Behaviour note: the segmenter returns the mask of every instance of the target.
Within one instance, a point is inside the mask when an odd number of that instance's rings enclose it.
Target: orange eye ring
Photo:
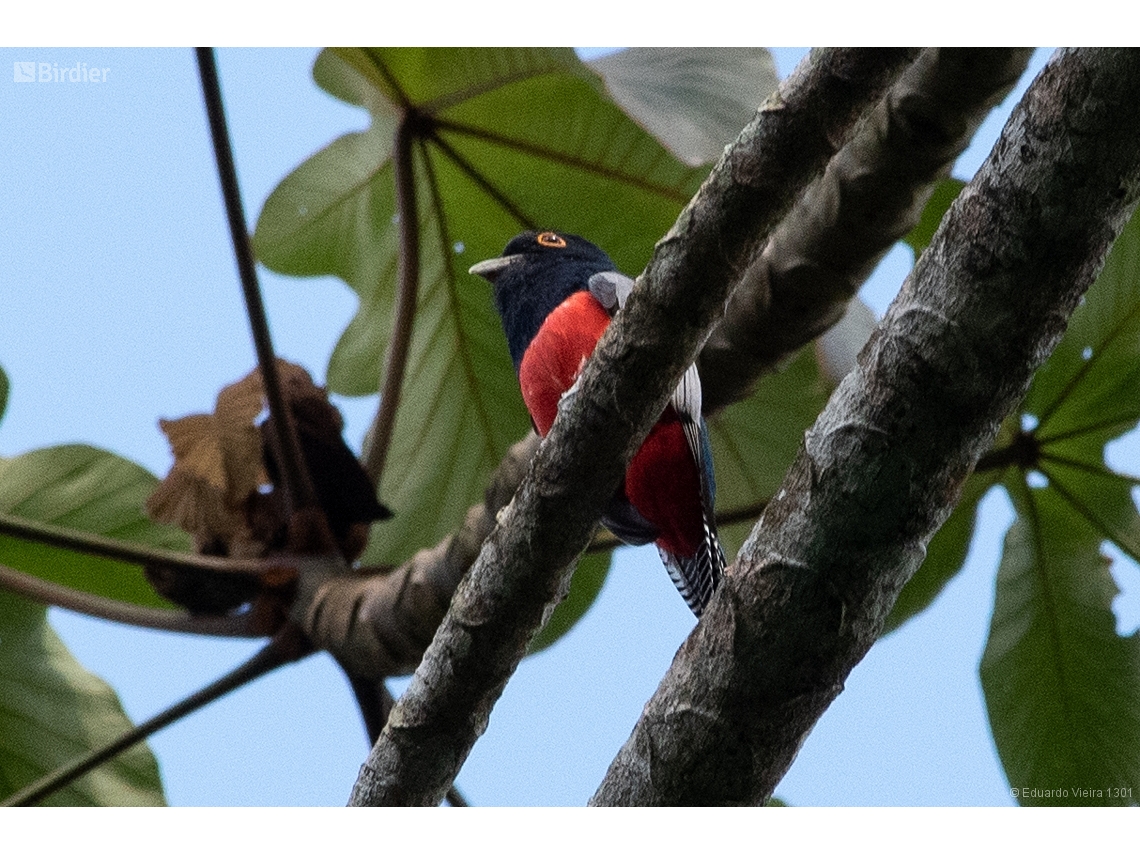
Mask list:
[[[564,238],[552,231],[546,231],[538,234],[535,239],[538,244],[542,246],[556,248],[565,248],[567,244]]]

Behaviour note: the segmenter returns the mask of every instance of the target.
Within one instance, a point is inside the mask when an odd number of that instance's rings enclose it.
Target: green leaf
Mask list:
[[[1105,465],[1103,456],[1106,434],[1113,434],[1114,430],[1073,436],[1063,443],[1051,443],[1036,467],[1048,480],[1050,487],[1062,497],[1072,512],[1086,521],[1104,538],[1113,541],[1125,554],[1140,562],[1140,517],[1133,499],[1133,489],[1137,483],[1136,479],[1114,472]]]
[[[583,234],[604,247],[624,271],[640,272],[657,240],[698,187],[705,171],[683,166],[606,96],[601,79],[569,51],[542,49],[375,49],[323,51],[313,73],[328,92],[370,109],[373,125],[365,132],[345,136],[308,160],[281,183],[264,205],[253,240],[258,256],[271,268],[296,275],[336,274],[357,291],[361,306],[331,356],[327,379],[331,389],[348,394],[371,394],[377,390],[394,311],[399,224],[394,197],[393,160],[395,127],[405,112],[415,110],[413,162],[420,240],[420,280],[403,394],[379,494],[397,516],[377,527],[364,561],[394,563],[446,535],[481,495],[489,472],[529,426],[488,284],[465,273],[472,263],[499,254],[509,238],[526,227],[541,225]]]
[[[925,559],[915,574],[903,588],[885,623],[883,634],[891,632],[928,607],[962,568],[972,540],[979,503],[999,477],[998,473],[990,471],[972,474],[965,483],[960,501],[950,516],[929,542]]]
[[[536,653],[551,645],[573,627],[595,601],[608,574],[611,563],[612,551],[583,555],[574,572],[567,597],[558,605],[545,625],[531,643],[529,653]]]
[[[7,797],[74,758],[105,745],[132,727],[112,689],[78,664],[46,622],[46,610],[10,593],[0,591],[0,798]],[[120,805],[153,806],[165,804],[156,761],[147,747],[141,743],[44,800],[47,805]]]
[[[663,50],[656,48],[631,48],[593,60],[588,64],[603,77],[607,89],[615,101],[680,160],[691,166],[713,163],[753,117],[761,103],[775,90],[779,81],[771,54],[764,48],[707,48],[698,47]]]
[[[931,196],[925,205],[918,224],[902,239],[913,249],[916,259],[930,243],[945,214],[966,183],[956,178],[944,178],[937,184]]]
[[[1059,492],[1051,488],[1030,489],[1016,473],[1004,482],[1019,516],[1008,534],[999,573],[990,633],[981,665],[981,678],[994,739],[1008,778],[1022,804],[1038,805],[1135,803],[1140,792],[1140,635],[1118,636],[1111,604],[1118,591],[1109,572],[1109,562],[1099,551],[1101,534],[1072,511]]]
[[[108,452],[82,445],[66,445],[29,452],[14,458],[0,458],[0,512],[76,530],[173,550],[189,550],[189,538],[178,530],[156,524],[146,517],[142,505],[158,479],[136,464]],[[61,548],[0,536],[0,564],[76,589],[122,601],[149,606],[170,607],[170,603],[158,597],[136,565],[81,554]]]

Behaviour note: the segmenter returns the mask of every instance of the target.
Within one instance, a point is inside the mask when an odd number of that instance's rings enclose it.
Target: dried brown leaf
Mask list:
[[[227,501],[233,506],[239,506],[250,492],[269,482],[263,463],[261,441],[255,421],[264,408],[264,393],[259,369],[240,380],[223,388],[217,397],[214,416],[218,441],[225,463]]]
[[[192,534],[199,553],[242,558],[260,557],[291,544],[290,526],[313,527],[324,513],[345,557],[352,562],[366,546],[370,522],[391,515],[376,499],[375,488],[342,437],[343,419],[323,388],[316,385],[304,367],[282,360],[276,361],[285,401],[295,425],[304,460],[313,481],[321,509],[302,509],[289,520],[287,506],[275,484],[279,470],[272,450],[275,432],[271,419],[256,423],[267,408],[260,368],[218,392],[214,414],[196,414],[159,423],[169,439],[175,460],[171,470],[147,500],[147,511],[154,519],[174,524]],[[196,611],[222,612],[251,599],[264,584],[249,586],[208,571],[190,575],[170,568],[149,568],[147,575],[160,593]]]

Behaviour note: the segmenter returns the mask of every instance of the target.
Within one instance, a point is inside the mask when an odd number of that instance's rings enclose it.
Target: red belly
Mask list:
[[[695,554],[703,537],[699,475],[676,412],[669,405],[631,462],[627,472],[624,489],[631,503],[659,532],[657,544],[675,555],[690,557]],[[540,435],[545,436],[554,422],[562,395],[571,387],[610,321],[609,315],[588,291],[580,291],[568,298],[549,315],[527,349],[520,364],[519,375],[523,398]]]
[[[630,501],[644,517],[657,527],[659,534],[657,544],[672,554],[687,558],[695,555],[703,539],[703,518],[699,474],[676,413],[670,404],[628,466],[625,482],[625,492]]]
[[[523,399],[540,435],[546,435],[554,421],[561,396],[571,387],[610,321],[609,315],[588,291],[579,291],[568,298],[549,314],[525,352],[519,368],[519,378]]]

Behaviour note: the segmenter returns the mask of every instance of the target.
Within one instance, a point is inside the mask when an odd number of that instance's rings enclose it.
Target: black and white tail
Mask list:
[[[667,554],[662,550],[662,557],[671,578],[694,613],[699,617],[723,577],[726,561],[718,536],[713,511],[715,496],[715,483],[713,475],[711,448],[706,424],[701,413],[702,400],[699,376],[695,365],[690,365],[673,394],[671,402],[679,417],[686,440],[697,466],[700,478],[703,532],[702,541],[695,555],[687,559]]]

